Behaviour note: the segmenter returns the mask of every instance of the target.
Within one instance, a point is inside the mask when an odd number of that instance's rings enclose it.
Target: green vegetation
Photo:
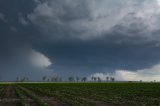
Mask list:
[[[17,86],[29,96],[33,99],[41,106],[48,106],[48,104],[46,103],[36,95],[31,91],[23,87],[19,86]]]
[[[139,106],[145,106],[160,105],[160,84],[158,83],[29,83],[25,84],[20,84],[19,85],[31,90],[34,92],[40,93],[49,96],[53,96],[60,100],[64,102],[66,102],[72,105],[89,105],[108,104],[118,105]]]
[[[25,106],[27,103],[26,98],[27,100],[27,96],[33,99],[33,101],[39,105],[44,106],[53,106],[49,103],[51,103],[51,101],[57,101],[54,103],[59,103],[64,104],[68,106],[100,106],[98,105],[105,106],[134,106],[159,106],[160,104],[160,83],[118,83],[114,82],[116,83],[16,83],[12,84],[17,88],[15,90],[17,95],[20,100],[22,105]],[[2,92],[7,85],[1,84],[0,87],[0,92],[2,89]],[[47,97],[47,99],[42,100],[44,99],[41,97]]]
[[[27,101],[26,100],[27,98],[24,94],[20,89],[16,88],[16,93],[20,99],[21,103],[21,106],[27,106]]]

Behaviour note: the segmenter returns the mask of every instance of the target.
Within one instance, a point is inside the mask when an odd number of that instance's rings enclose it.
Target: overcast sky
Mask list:
[[[40,80],[42,76],[53,76],[57,75],[65,78],[69,76],[86,76],[90,79],[90,76],[98,76],[104,79],[109,75],[114,76],[118,80],[143,80],[147,81],[154,80],[160,80],[160,6],[160,0],[0,0],[0,80],[15,80],[17,76],[27,76],[34,80]]]

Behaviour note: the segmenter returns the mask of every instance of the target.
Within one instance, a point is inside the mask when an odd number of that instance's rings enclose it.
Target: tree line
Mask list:
[[[66,79],[68,80],[63,80],[62,77],[56,76],[55,76],[48,78],[47,76],[43,76],[41,80],[41,81],[46,82],[66,82],[64,81],[73,82],[113,82],[116,80],[114,79],[116,78],[107,76],[105,79],[106,80],[99,78],[101,77],[97,77],[93,76],[91,78],[83,77],[75,77],[71,76]],[[18,82],[27,82],[32,81],[28,78],[30,77],[17,77],[16,80]]]

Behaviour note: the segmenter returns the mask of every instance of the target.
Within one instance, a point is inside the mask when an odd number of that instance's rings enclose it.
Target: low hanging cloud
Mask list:
[[[112,74],[110,73],[105,74],[103,73],[96,73],[89,76],[88,79],[91,79],[92,75],[93,77],[97,77],[101,78],[101,80],[105,81],[106,79],[106,77],[116,77],[114,78],[118,81],[141,81],[139,80],[146,81],[152,81],[157,80],[155,81],[160,81],[160,64],[156,64],[158,65],[155,65],[149,68],[138,70],[134,71],[128,70],[117,70],[113,73]]]
[[[39,52],[32,49],[30,53],[30,60],[33,66],[41,68],[45,68],[49,67],[52,63],[48,57],[47,57],[43,54]]]
[[[121,80],[130,81],[137,81],[141,80],[146,81],[153,81],[155,80],[160,81],[160,64],[156,64],[158,65],[155,65],[149,68],[138,70],[134,71],[124,70],[117,70],[115,73],[115,77],[116,75],[117,79]]]

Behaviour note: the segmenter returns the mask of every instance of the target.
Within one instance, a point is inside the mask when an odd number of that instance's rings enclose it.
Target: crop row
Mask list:
[[[89,105],[90,106],[90,105],[94,106],[94,103],[91,102],[87,100],[80,98],[80,96],[78,95],[74,95],[71,93],[67,92],[67,93],[55,90],[51,90],[48,88],[44,89],[36,87],[30,87],[27,89],[29,89],[35,92],[39,92],[40,93],[48,96],[52,96],[55,97],[63,102],[65,102],[71,105],[75,105],[73,106],[78,105],[82,105],[86,106]]]
[[[38,103],[39,106],[49,106],[47,103],[38,96],[33,92],[23,87],[19,86],[18,87],[19,89],[23,91],[26,95],[30,97],[37,103]],[[23,98],[22,97],[22,99],[23,99]]]
[[[38,92],[42,94],[52,96],[57,98],[61,100],[62,101],[67,102],[73,105],[78,104],[82,105],[84,104],[93,105],[97,103],[106,103],[111,102],[114,104],[128,104],[133,105],[137,104],[141,105],[145,104],[149,105],[160,104],[160,86],[159,84],[133,83],[105,83],[107,84],[101,83],[99,84],[93,83],[49,83],[41,84],[37,83],[38,84],[21,84],[21,86],[25,87],[33,91],[34,92]]]

